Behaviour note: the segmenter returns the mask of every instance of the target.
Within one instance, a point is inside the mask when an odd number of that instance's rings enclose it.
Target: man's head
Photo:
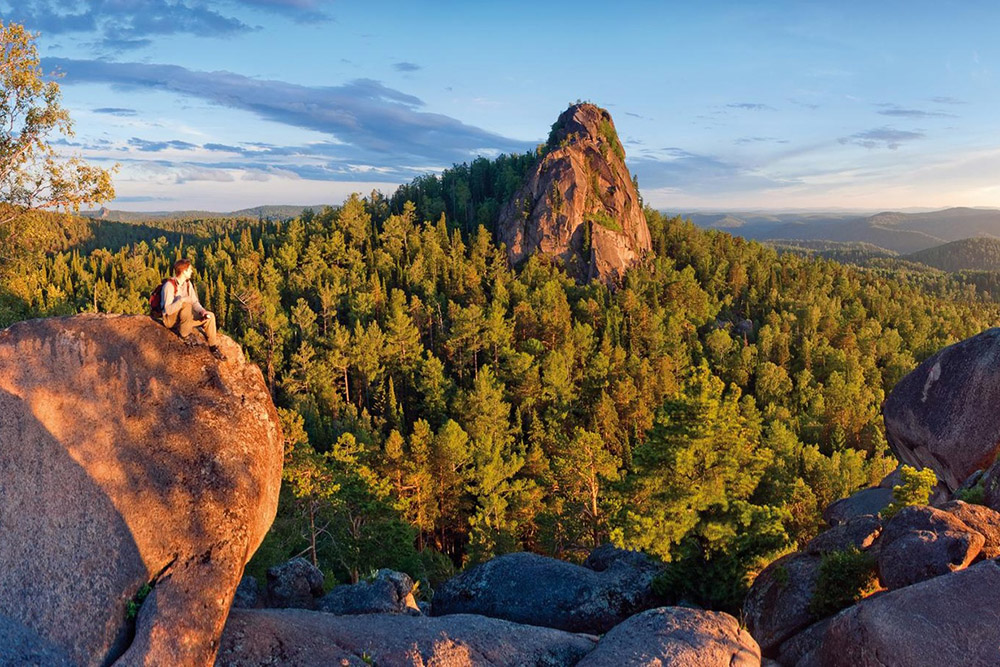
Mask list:
[[[173,266],[173,276],[178,279],[188,280],[193,270],[191,261],[185,258],[183,258],[176,261]]]

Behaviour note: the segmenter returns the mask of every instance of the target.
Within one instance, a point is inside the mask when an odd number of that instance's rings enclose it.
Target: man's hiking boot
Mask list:
[[[227,361],[227,357],[221,350],[218,346],[211,346],[209,349],[214,358],[221,362]]]
[[[199,342],[195,333],[191,333],[186,336],[181,337],[182,342],[187,346],[191,347],[198,346]]]

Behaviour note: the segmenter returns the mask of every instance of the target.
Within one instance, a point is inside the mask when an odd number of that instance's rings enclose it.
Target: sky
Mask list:
[[[397,185],[477,157],[531,150],[544,139],[559,113],[576,100],[591,101],[610,110],[645,202],[665,211],[835,209],[876,210],[970,206],[1000,207],[1000,39],[1000,4],[990,2],[856,1],[790,2],[528,0],[408,2],[382,0],[0,0],[0,19],[22,23],[35,34],[44,70],[59,73],[64,105],[73,116],[75,133],[59,149],[103,166],[118,165],[116,210],[232,210],[266,204],[337,204],[352,192],[393,191]]]

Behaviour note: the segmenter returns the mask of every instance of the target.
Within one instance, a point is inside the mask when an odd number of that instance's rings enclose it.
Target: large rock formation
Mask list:
[[[928,506],[906,506],[888,522],[878,541],[878,565],[880,580],[889,590],[911,585],[921,581],[967,567],[980,552],[985,542],[984,536],[970,528],[954,515]]]
[[[930,467],[950,490],[955,491],[974,471],[991,465],[1000,449],[1000,411],[994,408],[1000,401],[1000,328],[994,328],[939,351],[898,382],[886,400],[883,409],[887,440],[896,455],[901,461],[920,468]]]
[[[796,553],[784,556],[767,566],[756,578],[744,601],[743,611],[748,630],[764,652],[770,652],[784,641],[809,625],[816,620],[809,609],[819,574],[821,560],[819,556]]]
[[[340,615],[390,613],[408,613],[417,614],[421,613],[413,595],[415,583],[407,574],[387,569],[379,569],[371,581],[362,581],[356,584],[348,584],[336,586],[319,601],[318,610],[328,613]]]
[[[468,570],[440,585],[433,598],[432,613],[436,616],[451,614],[478,614],[527,624],[545,626],[573,632],[603,633],[632,614],[659,605],[650,585],[660,568],[646,559],[629,557],[629,552],[621,552],[616,559],[603,550],[592,562],[600,571],[527,552],[506,554]]]
[[[239,610],[233,610],[226,626],[216,664],[220,667],[245,667],[271,665],[287,667],[313,667],[339,665],[433,665],[463,667],[522,665],[574,665],[595,647],[594,639],[552,629],[522,625],[480,616],[458,615],[439,618],[393,614],[378,614],[362,616],[340,616],[303,610]]]
[[[1000,615],[995,600],[1000,587],[1000,564],[989,559],[966,569],[941,576],[882,595],[874,596],[846,610],[831,620],[809,664],[831,667],[939,667],[943,665],[994,666],[1000,663]]]
[[[651,249],[651,240],[637,191],[624,161],[625,155],[609,112],[592,104],[575,104],[562,113],[553,128],[543,157],[529,175],[523,186],[501,212],[499,220],[499,238],[506,246],[510,260],[516,264],[538,252],[561,259],[570,273],[582,281],[597,277],[606,280],[617,279]]]
[[[600,640],[596,649],[578,663],[578,667],[650,667],[654,665],[668,665],[672,667],[758,667],[761,663],[760,649],[754,640],[735,618],[726,613],[673,607],[666,607],[649,610],[631,617],[615,627]]]
[[[120,664],[207,665],[213,661],[231,601],[244,566],[267,532],[276,511],[281,470],[282,442],[279,420],[258,367],[246,362],[238,345],[223,336],[221,346],[230,361],[218,364],[205,347],[188,348],[173,334],[146,317],[84,315],[17,323],[0,334],[0,627],[24,627],[78,665]],[[147,582],[153,584],[134,623],[128,618]],[[0,655],[18,655],[19,647],[0,647]]]

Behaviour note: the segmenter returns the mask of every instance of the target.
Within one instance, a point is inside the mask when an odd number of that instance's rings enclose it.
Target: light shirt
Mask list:
[[[164,315],[172,315],[177,312],[183,307],[184,303],[190,303],[192,307],[192,312],[196,318],[203,319],[203,315],[208,311],[201,305],[194,287],[190,280],[186,281],[175,288],[173,281],[169,280],[163,285],[162,292],[162,302],[164,305]]]

